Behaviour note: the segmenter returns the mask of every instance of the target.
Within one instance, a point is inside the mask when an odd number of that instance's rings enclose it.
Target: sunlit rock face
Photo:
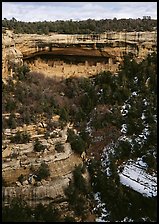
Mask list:
[[[71,127],[69,123],[62,129],[58,128],[54,129],[51,133],[57,135],[52,138],[45,139],[43,134],[38,134],[37,129],[37,125],[30,125],[22,127],[18,127],[17,129],[5,129],[4,133],[7,139],[3,141],[2,156],[2,174],[7,186],[3,187],[2,191],[3,197],[3,202],[8,205],[14,196],[21,197],[27,201],[30,205],[34,205],[40,202],[46,204],[51,202],[58,198],[65,198],[64,190],[69,184],[69,182],[72,178],[72,172],[76,166],[83,163],[82,158],[78,155],[77,155],[72,151],[70,143],[67,142],[67,130]],[[8,144],[7,142],[9,137],[18,131],[27,131],[31,136],[31,140],[29,143],[21,144],[12,143]],[[44,162],[49,166],[50,176],[46,180],[42,179],[41,181],[35,181],[36,179],[34,173],[37,168]],[[34,145],[34,138],[39,137],[42,145],[45,145],[45,150],[42,152],[37,152],[35,153],[33,145]],[[56,151],[55,147],[60,141],[63,145],[63,151],[61,152]],[[20,182],[18,177],[21,175],[25,176],[24,180]],[[85,177],[86,179],[89,177]]]
[[[49,35],[27,34],[14,34],[13,31],[3,29],[2,36],[2,59],[3,77],[6,76],[13,65],[18,63],[22,64],[22,59],[29,58],[35,56],[41,57],[42,53],[43,54],[51,55],[51,57],[59,56],[67,57],[67,59],[72,60],[79,57],[88,57],[83,59],[84,61],[84,67],[87,68],[86,61],[93,60],[102,65],[100,67],[105,66],[106,70],[111,70],[115,72],[119,64],[122,60],[124,53],[133,53],[137,60],[141,60],[149,53],[156,51],[157,42],[157,38],[156,31],[150,32],[106,32],[99,35],[95,38],[90,34],[88,35],[71,35],[50,33]],[[103,65],[103,61],[107,61],[105,65]],[[101,70],[100,68],[96,68],[95,70]],[[82,70],[83,74],[82,75],[87,72]],[[88,71],[92,74],[94,72]]]
[[[156,31],[151,32],[147,31],[145,32],[105,32],[104,34],[96,35],[98,36],[94,39],[91,34],[89,35],[77,35],[55,34],[44,35],[30,34],[15,34],[15,42],[18,49],[24,54],[31,53],[44,50],[45,51],[51,51],[52,48],[61,48],[65,45],[68,47],[75,47],[75,49],[80,46],[80,49],[101,50],[117,57],[121,57],[125,51],[128,52],[132,52],[136,54],[140,57],[144,56],[149,52],[156,50],[156,44],[157,38]]]
[[[22,57],[23,59],[23,55],[20,50],[17,49],[15,45],[14,35],[13,31],[7,29],[3,29],[2,32],[2,76],[3,78],[8,76],[11,75],[12,77],[12,69],[14,65],[19,64],[17,65],[22,65],[23,62]]]

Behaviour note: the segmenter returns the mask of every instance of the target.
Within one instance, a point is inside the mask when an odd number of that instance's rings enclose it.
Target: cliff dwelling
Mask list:
[[[69,35],[61,34],[39,35],[35,34],[31,35],[27,34],[15,34],[8,30],[3,30],[3,58],[2,62],[4,72],[7,65],[6,66],[8,60],[13,61],[23,60],[23,63],[27,63],[32,71],[41,72],[48,76],[54,76],[59,78],[78,77],[82,76],[87,77],[97,74],[105,70],[108,70],[114,73],[117,71],[119,65],[123,59],[123,55],[126,53],[131,53],[136,60],[141,61],[147,54],[156,50],[156,32],[130,32],[126,33],[122,32],[109,32],[99,35]]]

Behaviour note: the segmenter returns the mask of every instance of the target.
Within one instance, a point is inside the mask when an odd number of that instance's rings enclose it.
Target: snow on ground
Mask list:
[[[122,124],[121,127],[121,133],[126,134],[127,132],[127,125],[126,124]]]
[[[155,123],[157,123],[157,115],[155,115],[157,114],[153,115]]]
[[[106,222],[105,218],[106,220],[106,218],[109,214],[109,213],[106,209],[106,204],[101,202],[101,199],[100,192],[98,192],[94,194],[94,198],[97,203],[97,208],[96,206],[95,210],[99,210],[97,209],[101,210],[101,216],[97,218],[96,217],[96,222]]]
[[[132,96],[137,96],[137,92],[133,91],[135,92],[132,92]]]
[[[146,118],[143,112],[141,118],[143,120]]]
[[[108,212],[106,208],[106,204],[101,202],[100,193],[101,192],[98,192],[94,194],[94,199],[95,199],[97,203],[97,207],[93,209],[95,210],[99,210],[97,209],[101,210],[101,214],[100,217],[96,218],[95,222],[110,222],[108,219],[108,215],[109,217],[110,212]],[[120,222],[132,222],[134,221],[130,218],[126,217]],[[118,222],[117,220],[116,222]]]
[[[127,160],[129,161],[123,163],[123,168],[122,172],[119,172],[120,182],[124,185],[125,185],[142,194],[145,196],[149,197],[156,196],[157,194],[157,173],[154,173],[151,175],[147,173],[146,174],[147,164],[142,161],[142,158],[139,158],[135,161],[131,160]],[[108,146],[104,148],[101,160],[104,171],[109,177],[110,175],[109,168],[110,160],[109,162],[109,157],[110,153],[114,155],[114,151],[115,143],[113,143]],[[127,138],[125,135],[118,139],[128,141],[131,143],[131,138]],[[146,129],[145,132],[147,131]]]
[[[131,143],[132,143],[132,139],[131,138],[126,136],[127,135],[123,135],[119,137],[118,140],[119,141],[127,141]]]
[[[157,196],[157,177],[156,175],[154,176],[147,173],[146,172],[145,170],[146,164],[141,161],[143,160],[139,160],[139,158],[137,162],[131,160],[131,161],[129,160],[124,167],[123,171],[120,173],[119,174],[120,178],[120,182],[124,185],[125,185],[142,194],[148,197]]]
[[[143,102],[146,107],[148,104],[149,104],[146,99],[143,99]]]
[[[137,85],[138,80],[137,76],[134,77],[134,81]]]
[[[90,119],[88,123],[87,121],[87,124],[86,129],[85,129],[87,133],[88,133],[91,138],[92,136],[92,129],[91,125],[92,119]]]
[[[109,167],[110,163],[110,159],[109,158],[110,154],[113,155],[115,154],[115,150],[114,149],[118,143],[114,143],[113,140],[110,144],[105,147],[104,146],[103,152],[101,158],[101,162],[103,169],[103,170],[106,174],[107,176],[111,176],[110,168]]]
[[[128,114],[128,111],[131,107],[131,105],[127,103],[123,103],[125,104],[121,107],[120,113],[121,111],[122,116],[126,116],[124,115]]]

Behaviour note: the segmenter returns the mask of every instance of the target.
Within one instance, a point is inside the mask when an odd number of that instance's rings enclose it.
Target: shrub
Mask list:
[[[31,120],[32,114],[28,111],[30,110],[24,109],[23,113],[21,114],[22,116],[23,123],[27,124],[31,124]]]
[[[79,154],[81,154],[85,149],[85,143],[81,137],[80,136],[76,136],[72,142],[71,141],[71,146],[73,150]]]
[[[87,188],[86,181],[82,175],[82,172],[84,167],[81,166],[81,163],[79,166],[75,166],[75,168],[73,172],[74,184],[76,188],[80,191],[84,193],[87,193],[88,189]]]
[[[7,112],[11,112],[15,110],[17,106],[16,103],[16,101],[14,99],[10,98],[9,98],[6,103],[6,110]]]
[[[55,149],[58,153],[63,152],[64,152],[64,145],[60,142],[58,142],[57,144],[56,142]]]
[[[63,108],[59,111],[60,116],[60,120],[61,118],[62,120],[67,122],[69,119],[69,111],[68,113],[67,109]]]
[[[29,67],[26,65],[22,65],[24,66],[17,67],[16,70],[16,74],[18,78],[18,79],[22,81],[22,80],[26,80],[27,79],[27,75],[30,71]]]
[[[9,205],[5,206],[3,206],[2,213],[2,222],[8,222],[10,223],[15,222],[19,223],[24,222],[32,222],[33,218],[31,216],[31,209],[27,204],[22,198],[14,197],[11,201]]]
[[[67,137],[68,142],[74,141],[73,140],[75,135],[75,133],[72,129],[68,129],[67,133],[68,135],[68,139]]]
[[[11,143],[22,144],[28,143],[29,142],[31,138],[30,139],[30,134],[26,133],[28,132],[21,133],[20,131],[16,131],[18,132],[14,135],[16,136],[11,136],[10,141],[11,139]]]
[[[147,162],[148,167],[151,168],[156,168],[157,164],[156,166],[157,161],[153,155],[149,153],[147,153],[147,154],[143,156],[143,160],[146,164]]]
[[[70,216],[66,216],[64,219],[64,222],[76,222],[75,218]]]
[[[41,222],[60,222],[60,217],[59,210],[52,204],[51,203],[47,205],[42,205],[41,203],[37,205],[34,210],[35,218],[36,221]]]
[[[89,191],[88,187],[85,180],[82,175],[82,170],[83,168],[81,164],[79,166],[75,166],[75,168],[73,172],[73,181],[72,179],[69,183],[69,185],[65,190],[65,194],[69,203],[69,204],[73,209],[75,213],[77,216],[81,216],[83,218],[81,219],[86,218],[87,213],[88,209],[88,206],[86,202]]]
[[[14,113],[12,112],[9,117],[8,121],[6,121],[8,127],[12,129],[16,128],[17,124],[16,122]]]
[[[44,162],[42,162],[39,168],[36,173],[37,176],[37,180],[40,181],[43,179],[45,179],[50,176],[49,166]]]
[[[22,174],[18,177],[18,181],[22,184],[24,180],[24,175]]]
[[[68,130],[68,142],[70,142],[72,150],[73,150],[77,153],[80,154],[85,150],[86,146],[86,144],[82,137],[80,135],[76,135],[73,130]]]
[[[44,135],[44,138],[47,139],[51,136],[50,135],[49,131],[46,131]]]
[[[38,139],[36,139],[34,143],[34,151],[39,152],[44,151],[45,150],[45,146],[40,143]]]

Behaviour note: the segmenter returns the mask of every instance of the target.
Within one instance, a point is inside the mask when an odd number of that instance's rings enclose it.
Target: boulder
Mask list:
[[[22,187],[22,184],[18,181],[16,181],[16,185],[19,187]]]
[[[23,185],[28,185],[29,184],[28,180],[24,180],[26,181],[23,181]]]

